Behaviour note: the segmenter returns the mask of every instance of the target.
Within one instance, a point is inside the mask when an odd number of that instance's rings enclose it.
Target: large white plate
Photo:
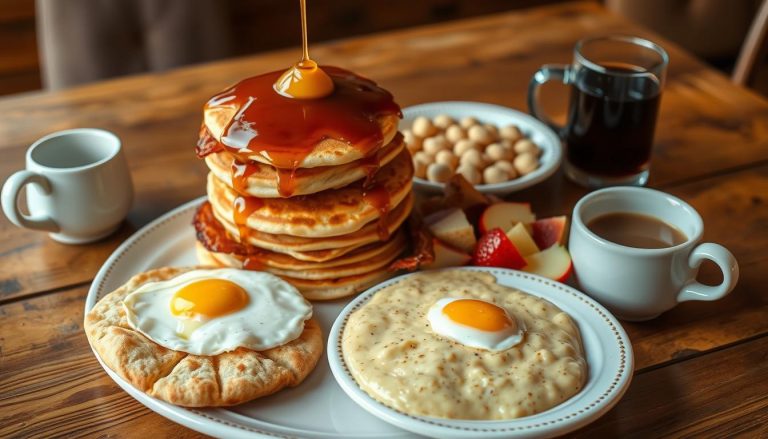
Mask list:
[[[330,334],[327,353],[334,376],[348,395],[369,412],[390,423],[419,434],[440,438],[513,437],[550,437],[564,434],[579,428],[599,418],[618,402],[630,384],[633,371],[633,353],[629,339],[618,321],[602,306],[584,294],[563,284],[538,276],[514,270],[479,267],[464,267],[457,269],[488,272],[494,275],[499,283],[548,300],[572,316],[579,328],[586,353],[589,370],[588,380],[583,390],[567,401],[542,413],[509,421],[481,421],[451,420],[431,417],[410,415],[376,401],[360,388],[346,366],[341,350],[341,338],[349,315],[366,303],[372,296],[385,287],[400,282],[413,274],[406,275],[386,281],[361,294],[345,307],[334,324]]]
[[[502,195],[518,191],[542,182],[551,176],[558,168],[562,159],[562,146],[559,137],[547,126],[528,114],[506,107],[486,103],[462,101],[444,101],[416,105],[403,109],[403,119],[400,125],[401,129],[410,127],[414,119],[419,116],[425,116],[431,118],[441,114],[446,114],[457,120],[469,116],[477,118],[480,122],[493,124],[500,127],[511,124],[518,126],[522,133],[541,148],[540,165],[536,170],[526,175],[503,183],[476,185],[477,190],[484,193]],[[416,177],[414,177],[414,187],[419,190],[430,193],[442,193],[444,185]]]
[[[343,392],[331,375],[327,361],[324,355],[317,367],[301,385],[249,403],[225,409],[185,409],[155,399],[136,389],[101,363],[109,376],[128,393],[150,409],[175,422],[208,435],[230,438],[274,437],[331,438],[402,438],[415,436],[383,421],[363,410]],[[171,211],[139,230],[116,250],[100,269],[89,291],[85,305],[86,314],[98,300],[124,283],[134,274],[161,266],[188,266],[197,264],[194,250],[195,236],[191,223],[194,211],[204,198],[200,198]],[[323,328],[324,334],[328,334],[333,322],[348,300],[326,303],[314,303],[314,313]]]

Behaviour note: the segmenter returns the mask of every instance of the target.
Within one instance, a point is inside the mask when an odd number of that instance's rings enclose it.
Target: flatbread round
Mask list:
[[[318,323],[314,319],[306,320],[303,333],[297,339],[278,347],[263,351],[254,351],[242,348],[214,356],[197,356],[164,348],[130,327],[124,313],[122,302],[125,297],[145,283],[170,279],[194,268],[179,268],[167,267],[152,270],[136,275],[124,285],[102,298],[86,316],[84,324],[86,334],[93,348],[108,367],[135,387],[154,397],[180,406],[195,407],[237,405],[275,392],[285,387],[297,386],[315,367],[323,351],[323,337]]]

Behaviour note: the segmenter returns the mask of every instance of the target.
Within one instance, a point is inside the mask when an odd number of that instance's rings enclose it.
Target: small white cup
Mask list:
[[[583,197],[574,207],[569,247],[577,280],[583,290],[624,320],[637,321],[649,320],[685,301],[694,300],[714,301],[723,297],[732,291],[738,281],[739,269],[734,256],[722,246],[714,243],[700,243],[703,232],[703,220],[693,207],[676,197],[656,190],[633,187],[613,187],[593,192]],[[623,246],[602,238],[591,231],[586,225],[601,215],[620,212],[650,215],[676,227],[686,235],[687,240],[679,245],[658,249],[648,249]],[[707,286],[696,281],[700,264],[706,259],[715,262],[723,272],[723,282],[716,286]]]
[[[20,227],[51,232],[50,237],[62,243],[79,244],[98,240],[114,232],[126,215],[133,199],[133,189],[130,175],[119,138],[110,132],[98,129],[85,128],[61,131],[50,134],[38,140],[26,152],[26,170],[19,171],[10,176],[3,186],[1,197],[3,211],[10,221]],[[29,215],[22,213],[18,205],[18,199],[21,189],[25,187]]]

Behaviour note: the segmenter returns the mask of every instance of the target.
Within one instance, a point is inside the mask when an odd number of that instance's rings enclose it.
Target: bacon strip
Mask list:
[[[414,271],[433,262],[435,257],[433,245],[433,238],[430,232],[423,224],[422,220],[413,212],[408,221],[408,226],[412,241],[412,254],[394,261],[389,267],[389,271],[403,270]]]
[[[243,256],[250,256],[258,254],[260,250],[251,245],[240,243],[231,238],[225,229],[214,217],[212,207],[209,201],[205,201],[197,210],[193,219],[193,225],[196,231],[197,240],[207,249],[212,252],[221,253],[235,254]]]

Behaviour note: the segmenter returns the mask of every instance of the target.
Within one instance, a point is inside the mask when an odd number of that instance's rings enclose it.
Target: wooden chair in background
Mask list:
[[[768,48],[768,0],[763,0],[762,4],[754,20],[743,44],[732,75],[732,81],[739,85],[749,87],[755,78],[755,75],[758,69],[765,61],[765,55]]]

